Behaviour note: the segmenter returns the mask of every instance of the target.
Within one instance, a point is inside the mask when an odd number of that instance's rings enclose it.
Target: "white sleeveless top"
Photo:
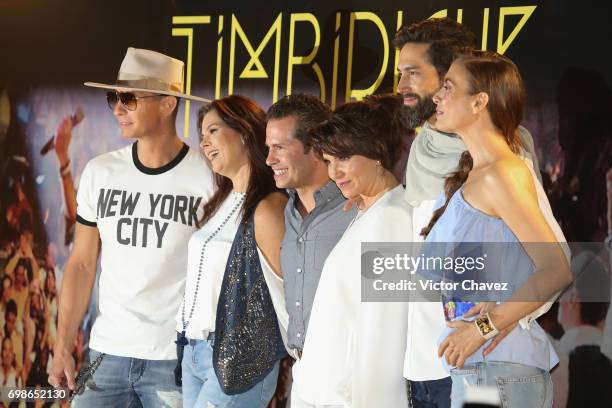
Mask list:
[[[234,238],[238,230],[241,218],[242,205],[238,205],[246,193],[231,192],[213,216],[208,220],[204,226],[192,235],[188,245],[188,257],[187,274],[184,299],[176,317],[176,331],[183,332],[183,307],[185,323],[187,321],[186,337],[190,339],[206,339],[209,333],[214,332],[215,328],[217,306],[226,266]],[[284,300],[283,281],[273,271],[266,260],[262,252],[258,249],[258,253],[263,271],[279,322],[279,326],[284,340],[286,339],[286,330],[288,323],[288,315],[286,311]],[[194,304],[194,298],[201,257],[202,267],[196,303],[190,320],[189,314]],[[202,259],[202,247],[209,238],[224,223],[213,239],[207,243]]]

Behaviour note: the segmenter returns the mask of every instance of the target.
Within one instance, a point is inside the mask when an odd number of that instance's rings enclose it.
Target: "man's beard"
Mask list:
[[[433,94],[422,97],[416,94],[404,94],[404,96],[416,97],[418,100],[417,104],[413,107],[404,105],[401,111],[406,126],[412,129],[422,126],[424,122],[434,114],[436,110],[436,105],[433,100]]]

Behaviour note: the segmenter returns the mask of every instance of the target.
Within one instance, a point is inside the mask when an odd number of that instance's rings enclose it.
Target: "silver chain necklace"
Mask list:
[[[188,342],[186,336],[186,329],[193,315],[197,303],[197,299],[203,268],[203,263],[205,251],[208,243],[218,235],[218,234],[229,221],[235,213],[242,205],[245,201],[246,195],[245,193],[238,193],[242,195],[239,201],[234,206],[231,211],[213,233],[208,236],[204,242],[201,249],[200,257],[196,282],[193,299],[189,313],[188,320],[185,319],[185,312],[187,289],[185,290],[181,313],[182,325],[183,329],[176,343],[180,345],[187,345]]]

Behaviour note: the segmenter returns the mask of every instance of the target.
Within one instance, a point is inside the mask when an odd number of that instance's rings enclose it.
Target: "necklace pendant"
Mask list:
[[[177,336],[177,340],[175,342],[176,344],[181,346],[185,346],[189,343],[185,335],[185,331],[183,331]]]

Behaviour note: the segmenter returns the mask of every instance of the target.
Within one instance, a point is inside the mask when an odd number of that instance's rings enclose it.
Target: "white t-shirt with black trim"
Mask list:
[[[153,360],[165,360],[176,359],[176,345],[175,317],[183,296],[186,275],[188,242],[202,214],[203,206],[213,194],[214,184],[211,171],[200,154],[185,145],[175,159],[161,168],[147,168],[139,161],[135,144],[97,157],[87,164],[81,176],[77,197],[77,221],[82,224],[97,227],[101,241],[101,271],[99,285],[99,312],[91,332],[90,347],[97,351],[119,356]]]

